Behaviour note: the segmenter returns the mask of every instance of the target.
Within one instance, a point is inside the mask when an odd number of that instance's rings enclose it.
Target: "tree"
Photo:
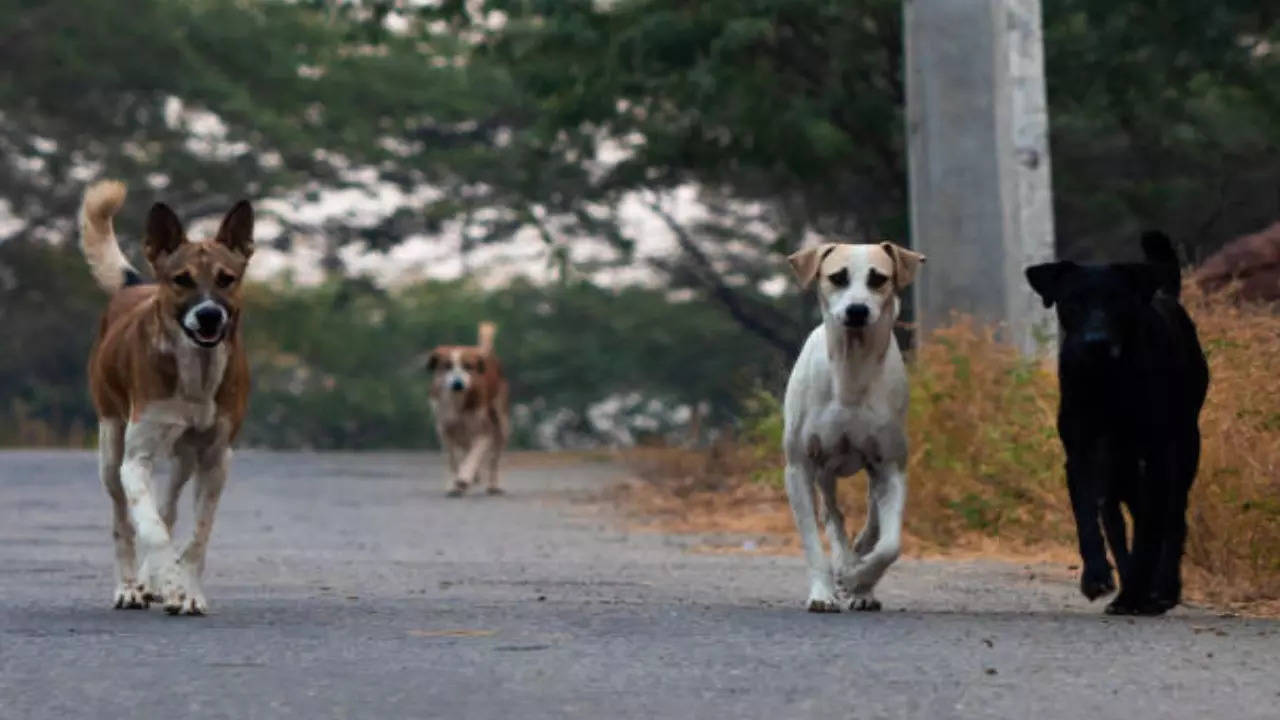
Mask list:
[[[1119,4],[1094,0],[1071,0],[1045,4],[1047,64],[1056,213],[1060,253],[1067,257],[1113,259],[1123,252],[1136,253],[1135,237],[1142,228],[1163,227],[1185,246],[1192,260],[1201,259],[1232,238],[1265,227],[1280,216],[1280,68],[1280,11],[1272,4],[1238,0],[1208,4],[1186,0]]]
[[[127,180],[137,195],[161,195],[187,218],[219,213],[237,199],[387,181],[406,187],[455,185],[469,144],[486,140],[473,126],[490,112],[501,113],[502,82],[482,68],[455,65],[461,42],[447,33],[426,36],[389,33],[376,24],[377,13],[344,6],[338,11],[326,3],[240,2],[233,0],[146,1],[142,0],[0,0],[0,152],[17,161],[0,165],[0,195],[23,221],[18,237],[66,237],[70,232],[79,195],[87,179],[105,174]],[[362,228],[329,227],[336,245],[359,235]],[[144,215],[130,212],[122,219],[128,228]],[[374,240],[397,240],[366,230]]]
[[[509,71],[514,85],[539,114],[515,134],[518,173],[493,179],[491,192],[475,202],[508,208],[534,206],[557,219],[556,232],[566,236],[606,236],[625,254],[636,244],[619,222],[619,207],[639,195],[676,237],[681,255],[654,263],[673,285],[697,287],[764,342],[787,356],[796,355],[808,324],[759,291],[761,282],[778,274],[782,260],[811,231],[862,241],[905,235],[905,166],[902,144],[901,24],[898,3],[887,0],[762,0],[746,3],[721,0],[694,4],[665,0],[600,3],[578,0],[567,2],[488,2],[484,7],[507,13],[501,30],[487,32],[477,55]],[[695,223],[683,225],[663,202],[671,192],[695,186],[709,214]]]

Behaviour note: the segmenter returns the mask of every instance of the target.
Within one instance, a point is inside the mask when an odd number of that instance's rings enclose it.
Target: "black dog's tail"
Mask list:
[[[1141,239],[1142,248],[1147,262],[1156,268],[1160,289],[1175,299],[1179,296],[1181,284],[1180,266],[1177,254],[1169,237],[1162,232],[1155,230],[1150,230],[1143,233]]]

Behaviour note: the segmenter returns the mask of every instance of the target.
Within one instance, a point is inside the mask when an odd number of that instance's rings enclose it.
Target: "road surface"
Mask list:
[[[998,563],[901,561],[884,579],[881,614],[811,615],[800,610],[805,588],[802,559],[690,553],[691,540],[629,531],[608,508],[585,501],[622,475],[608,463],[520,456],[507,472],[508,496],[445,499],[438,456],[416,454],[353,455],[243,452],[237,455],[210,549],[206,587],[213,612],[204,618],[172,618],[160,611],[111,611],[109,511],[89,453],[21,451],[0,455],[0,720],[74,718],[307,718],[931,718],[1280,718],[1280,622],[1223,617],[1185,608],[1163,619],[1113,619],[1079,599],[1069,581]]]

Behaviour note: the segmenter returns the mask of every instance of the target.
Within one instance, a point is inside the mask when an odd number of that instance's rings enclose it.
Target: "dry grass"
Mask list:
[[[912,370],[910,497],[905,530],[907,552],[914,555],[961,554],[1075,563],[1075,532],[1063,477],[1063,452],[1056,436],[1057,382],[1051,364],[1026,361],[986,330],[962,318],[925,341]],[[1200,471],[1192,498],[1186,568],[1189,597],[1224,604],[1262,605],[1280,598],[1280,315],[1267,307],[1232,304],[1219,296],[1207,297],[1189,288],[1184,299],[1198,326],[1213,378],[1202,418],[1203,450]],[[637,513],[672,531],[737,533],[755,536],[772,549],[795,550],[794,529],[781,485],[780,419],[776,401],[762,395],[740,438],[701,452],[651,448],[632,451],[628,456],[645,480],[624,491]],[[853,523],[863,517],[865,500],[860,482],[844,484],[841,504]]]

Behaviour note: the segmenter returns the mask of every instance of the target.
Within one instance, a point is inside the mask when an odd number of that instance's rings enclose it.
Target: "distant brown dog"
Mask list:
[[[484,322],[479,325],[477,346],[439,346],[428,355],[427,368],[433,375],[430,400],[435,415],[437,432],[447,455],[452,475],[447,484],[449,497],[461,496],[470,485],[486,481],[489,494],[500,494],[498,462],[509,436],[508,387],[499,362],[493,351],[493,341],[496,329],[492,323]]]
[[[99,417],[100,476],[113,503],[116,562],[115,608],[146,608],[151,601],[161,602],[168,613],[198,615],[208,611],[200,582],[216,507],[225,482],[231,445],[244,417],[249,389],[249,371],[240,336],[240,291],[243,274],[253,250],[253,210],[244,200],[230,209],[212,241],[189,242],[177,216],[166,204],[156,203],[150,210],[143,248],[157,281],[144,284],[120,251],[111,222],[125,200],[125,185],[111,180],[93,184],[85,193],[80,215],[81,246],[97,283],[112,295],[101,322],[89,366],[90,391]],[[171,538],[180,491],[193,472],[196,479],[196,521],[192,541],[180,552]],[[170,479],[153,492],[152,473],[157,458],[170,460]]]

